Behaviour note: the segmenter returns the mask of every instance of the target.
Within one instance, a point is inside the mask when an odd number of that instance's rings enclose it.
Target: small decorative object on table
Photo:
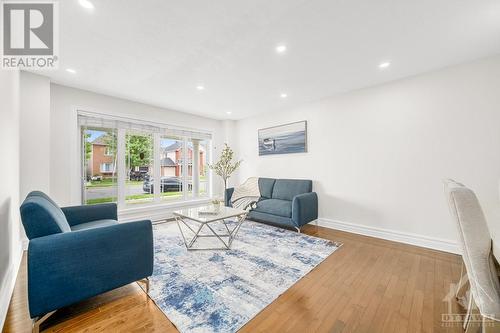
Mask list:
[[[224,202],[223,200],[218,198],[214,198],[211,202],[213,206],[216,211],[220,211],[221,204],[222,206]]]
[[[211,201],[211,205],[205,207],[201,209],[200,209],[198,213],[201,215],[215,215],[219,214],[222,201],[219,199],[215,198]]]

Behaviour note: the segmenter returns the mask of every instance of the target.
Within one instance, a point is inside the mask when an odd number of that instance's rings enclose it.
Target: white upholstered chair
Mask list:
[[[472,303],[474,301],[483,319],[482,328],[483,331],[490,331],[492,326],[495,332],[500,331],[497,321],[500,321],[500,284],[492,253],[491,238],[485,217],[475,193],[470,189],[459,183],[452,180],[445,180],[445,188],[451,213],[458,227],[459,241],[465,266],[470,284],[470,289],[472,296],[470,299],[468,313],[464,327],[468,331],[470,331],[467,324]]]

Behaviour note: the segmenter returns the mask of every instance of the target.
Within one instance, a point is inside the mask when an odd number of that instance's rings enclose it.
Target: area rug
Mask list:
[[[187,251],[175,223],[160,224],[154,227],[154,271],[150,281],[149,295],[180,332],[204,332],[235,332],[336,250],[341,244],[326,240],[250,221],[245,220],[230,250]],[[209,237],[201,241],[210,241]]]

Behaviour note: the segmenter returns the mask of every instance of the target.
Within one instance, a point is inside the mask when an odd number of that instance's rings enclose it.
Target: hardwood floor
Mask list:
[[[450,290],[450,284],[459,280],[461,258],[455,255],[314,226],[308,226],[303,230],[307,234],[342,242],[343,246],[266,308],[242,328],[240,332],[440,332],[462,332],[459,325],[444,327],[441,320],[441,313],[448,313],[448,303],[442,301]],[[175,328],[138,285],[134,283],[59,311],[42,326],[45,332],[178,332]],[[26,275],[26,262],[23,260],[3,331],[8,332],[30,332],[31,326],[27,305]],[[454,313],[461,313],[454,299],[451,307]]]

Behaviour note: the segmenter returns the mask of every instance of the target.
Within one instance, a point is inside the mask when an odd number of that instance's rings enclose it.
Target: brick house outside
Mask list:
[[[116,172],[115,168],[116,166],[114,153],[106,139],[107,139],[107,135],[103,134],[91,142],[91,151],[90,160],[88,164],[89,169],[89,173],[92,177],[95,176],[110,177]]]
[[[103,134],[91,142],[91,151],[90,160],[88,164],[88,174],[93,177],[95,176],[112,177],[116,170],[116,164],[114,152],[110,147],[107,139],[107,135]],[[169,146],[161,149],[160,155],[161,169],[161,176],[170,177],[180,177],[182,174],[182,142],[176,142]],[[200,145],[199,171],[202,176],[205,172],[206,153],[203,146]],[[192,156],[193,152],[191,147],[188,147],[188,176],[192,176]]]
[[[182,174],[182,150],[183,142],[176,142],[171,145],[161,149],[161,176],[173,176],[180,177]],[[202,176],[205,172],[205,166],[206,152],[204,151],[204,147],[200,145],[199,171]],[[188,147],[188,177],[192,176],[192,160],[193,152],[192,147]]]

